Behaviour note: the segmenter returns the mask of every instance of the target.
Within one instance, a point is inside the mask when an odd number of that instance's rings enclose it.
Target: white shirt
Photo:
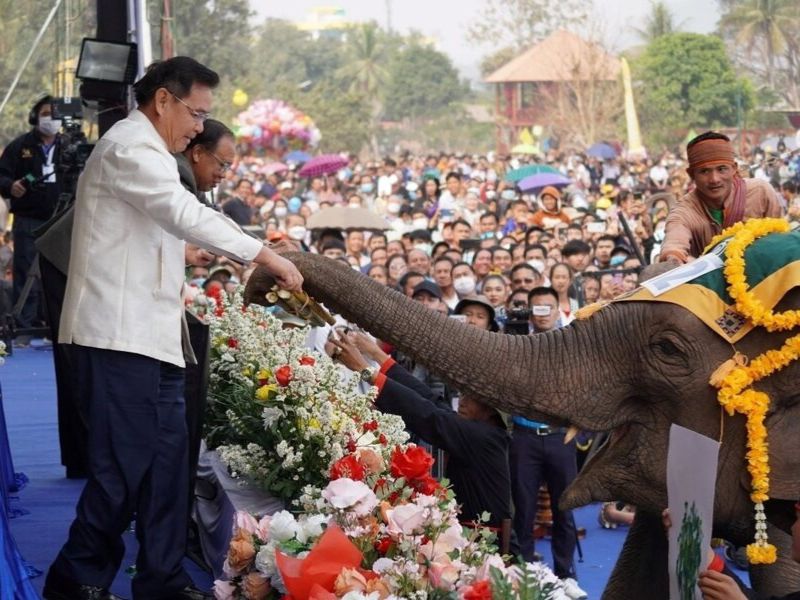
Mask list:
[[[78,182],[67,286],[60,324],[59,342],[140,354],[183,367],[184,361],[181,346],[181,291],[184,278],[184,240],[207,249],[213,253],[248,262],[254,259],[264,244],[247,235],[228,217],[203,205],[180,184],[176,163],[164,141],[146,116],[136,109],[127,118],[116,123],[97,143]]]

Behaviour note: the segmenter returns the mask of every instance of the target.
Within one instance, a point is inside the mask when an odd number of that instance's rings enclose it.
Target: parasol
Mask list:
[[[547,186],[560,187],[564,187],[570,185],[572,181],[559,173],[540,173],[523,178],[516,186],[524,193],[537,193],[543,188]]]
[[[308,230],[331,228],[347,230],[387,230],[391,228],[383,218],[366,208],[355,208],[338,206],[324,209],[311,215],[307,221],[306,226]]]
[[[268,175],[287,171],[289,169],[288,165],[281,162],[272,162],[260,168],[259,171],[261,174]]]
[[[613,159],[617,157],[617,152],[611,145],[604,143],[595,143],[586,150],[586,155],[607,160]]]
[[[551,166],[542,164],[532,164],[523,166],[508,172],[505,176],[504,180],[512,183],[516,183],[529,176],[541,173],[560,173],[557,169]]]
[[[326,154],[312,158],[299,170],[298,175],[302,177],[313,177],[331,174],[336,172],[347,165],[349,160],[337,154]]]

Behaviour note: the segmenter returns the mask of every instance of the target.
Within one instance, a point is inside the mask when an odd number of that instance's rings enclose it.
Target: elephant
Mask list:
[[[660,514],[667,504],[666,463],[670,424],[674,423],[721,441],[714,511],[713,534],[743,546],[753,539],[755,521],[745,454],[746,433],[744,416],[724,416],[708,377],[733,354],[733,349],[687,309],[663,302],[614,302],[587,318],[560,329],[536,335],[520,336],[483,331],[450,319],[357,272],[341,262],[310,254],[283,250],[283,254],[296,265],[304,277],[304,290],[333,310],[421,362],[462,391],[478,396],[496,408],[557,426],[610,433],[608,442],[594,455],[562,497],[561,506],[569,509],[593,502],[619,500],[637,506],[637,513],[602,598],[610,600],[664,599],[668,598],[667,545]],[[800,360],[756,385],[770,396],[772,404],[766,420],[769,435],[771,498],[787,500],[779,505],[791,523],[794,503],[800,496],[800,437],[794,427],[800,420],[800,393],[796,384],[800,371]],[[771,541],[780,547],[776,564],[751,569],[758,594],[781,595],[800,589],[800,570],[786,549],[791,541],[785,532],[771,528]],[[781,344],[791,333],[768,333],[758,328],[738,342],[735,349],[751,357]],[[245,301],[265,304],[265,294],[275,282],[261,266],[252,273],[245,290]],[[776,307],[780,310],[800,307],[800,289],[793,288]]]

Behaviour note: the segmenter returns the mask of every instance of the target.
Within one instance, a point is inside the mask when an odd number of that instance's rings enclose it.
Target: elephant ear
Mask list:
[[[800,499],[800,436],[797,432],[797,425],[800,421],[800,397],[795,397],[784,399],[773,413],[767,418],[766,423],[768,434],[770,475],[770,496],[774,498],[793,501]]]

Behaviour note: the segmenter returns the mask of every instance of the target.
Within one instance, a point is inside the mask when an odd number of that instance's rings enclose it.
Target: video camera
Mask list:
[[[530,321],[531,311],[528,307],[526,302],[520,301],[515,301],[512,305],[506,312],[506,320],[504,326],[504,332],[508,334],[517,335],[528,335],[530,332]]]
[[[82,128],[83,110],[81,98],[76,97],[54,99],[52,103],[52,119],[62,121],[62,130],[56,166],[62,188],[62,192],[55,213],[58,214],[69,206],[74,198],[78,178],[94,146],[88,143]]]

